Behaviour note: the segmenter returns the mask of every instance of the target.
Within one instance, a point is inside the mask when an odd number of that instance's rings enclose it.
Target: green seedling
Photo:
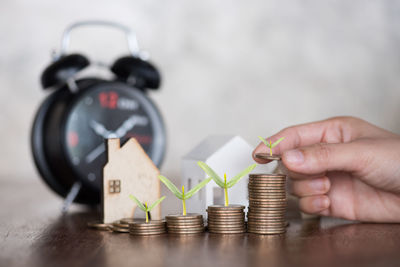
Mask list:
[[[224,175],[224,180],[223,180],[218,176],[214,170],[205,163],[199,160],[198,164],[205,172],[208,175],[213,179],[218,186],[224,189],[225,195],[225,206],[228,206],[229,204],[228,192],[228,188],[231,188],[256,167],[256,163],[248,167],[242,171],[234,177],[228,182],[227,183],[226,172]]]
[[[279,139],[275,142],[272,144],[271,145],[271,140],[268,142],[267,140],[260,136],[257,137],[270,149],[270,156],[272,156],[272,148],[273,148],[279,144],[284,138],[285,137],[283,137]]]
[[[149,221],[149,215],[148,215],[151,210],[163,201],[166,197],[164,196],[159,199],[153,203],[149,208],[146,201],[144,204],[144,205],[134,196],[133,195],[129,195],[130,198],[136,203],[139,208],[145,212],[146,216],[146,223],[150,222]]]
[[[186,205],[185,200],[189,199],[191,197],[208,183],[213,179],[209,178],[204,180],[198,184],[193,188],[186,193],[185,192],[184,186],[182,186],[182,192],[169,180],[165,177],[161,175],[157,176],[173,194],[178,198],[182,200],[183,210],[183,215],[186,216]]]

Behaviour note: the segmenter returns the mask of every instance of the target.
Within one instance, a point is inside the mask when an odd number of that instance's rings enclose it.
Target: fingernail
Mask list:
[[[312,187],[315,191],[320,192],[325,192],[327,185],[326,180],[324,179],[315,179],[310,181],[310,187]]]
[[[329,199],[326,197],[321,197],[314,199],[312,202],[313,205],[315,209],[320,210],[328,208],[329,204]]]
[[[295,150],[290,150],[284,153],[284,157],[287,162],[289,163],[298,164],[302,164],[304,161],[304,157],[303,153],[299,150],[297,149],[293,149]]]

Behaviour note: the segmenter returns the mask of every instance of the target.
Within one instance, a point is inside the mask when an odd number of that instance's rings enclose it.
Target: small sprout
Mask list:
[[[198,164],[206,173],[208,175],[213,179],[218,186],[224,189],[225,195],[225,206],[229,206],[228,189],[232,187],[237,183],[257,166],[256,164],[253,164],[242,171],[234,177],[228,182],[227,181],[226,174],[224,174],[224,180],[221,179],[212,168],[208,166],[205,162],[199,161]]]
[[[271,145],[271,140],[268,142],[267,140],[260,136],[257,137],[270,149],[270,156],[272,156],[272,148],[273,148],[279,144],[284,138],[285,137],[283,137],[279,139],[275,142],[272,144]]]
[[[145,212],[146,216],[146,223],[150,222],[149,221],[149,218],[148,213],[155,207],[163,201],[166,197],[164,196],[159,199],[153,203],[149,208],[146,201],[144,205],[143,205],[136,197],[132,195],[132,194],[128,196],[136,203],[139,208]]]
[[[186,205],[185,200],[189,199],[191,197],[213,179],[209,178],[204,180],[198,184],[193,188],[186,193],[185,192],[184,186],[182,186],[182,192],[180,192],[178,188],[168,179],[165,177],[161,175],[157,176],[173,194],[178,198],[182,200],[183,210],[183,215],[186,216]]]

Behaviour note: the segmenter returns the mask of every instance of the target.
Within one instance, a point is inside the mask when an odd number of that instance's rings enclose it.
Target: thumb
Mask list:
[[[332,144],[322,143],[287,151],[282,154],[282,162],[290,171],[309,175],[322,174],[331,171],[337,171],[356,172],[362,170],[366,165],[371,154],[369,146],[365,144],[360,144],[356,142],[352,142],[348,143],[340,143]]]

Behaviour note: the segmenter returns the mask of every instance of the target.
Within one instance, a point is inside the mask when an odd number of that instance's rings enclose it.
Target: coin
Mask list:
[[[248,234],[249,233],[258,234],[266,235],[273,234],[282,234],[286,232],[286,229],[272,230],[259,230],[247,229]]]
[[[113,221],[112,226],[113,226],[121,228],[129,228],[129,224],[121,223],[121,221],[119,220],[114,222]]]
[[[161,226],[165,226],[166,222],[163,220],[151,220],[148,222],[138,220],[134,220],[134,221],[128,224],[129,226],[134,227],[139,227],[148,228]]]
[[[254,199],[256,198],[249,198],[249,201],[267,202],[279,202],[286,203],[287,200],[286,197],[284,198],[271,198],[273,199],[260,198]]]
[[[286,199],[286,194],[261,194],[249,193],[248,197],[252,199],[282,199]]]
[[[209,230],[210,233],[219,234],[236,234],[245,233],[246,231],[246,229],[232,230],[211,230],[213,229]]]
[[[199,222],[191,223],[174,223],[168,222],[167,226],[171,226],[172,227],[177,226],[181,227],[185,226],[189,227],[193,226],[204,225],[204,222],[202,221],[197,221]]]
[[[207,209],[211,211],[219,211],[223,210],[224,211],[228,210],[230,211],[234,210],[241,211],[245,209],[245,206],[241,205],[239,205],[231,204],[227,206],[221,205],[209,205]]]
[[[95,221],[91,222],[88,222],[87,225],[89,228],[93,228],[98,230],[109,231],[111,230],[111,226],[110,224],[106,224],[100,221]]]
[[[270,161],[276,160],[280,161],[281,159],[281,155],[273,154],[272,155],[267,153],[257,153],[256,152],[255,157],[261,159],[272,160]]]
[[[130,231],[129,233],[133,235],[150,235],[163,234],[167,232],[166,229],[162,229],[164,230],[152,231]]]
[[[245,218],[243,216],[243,219],[239,220],[214,220],[209,218],[208,221],[207,219],[208,224],[234,224],[243,223],[245,222]]]
[[[161,235],[166,233],[166,231],[161,231],[163,232],[130,232],[130,234],[138,236],[156,235]]]
[[[244,217],[244,212],[240,213],[242,214],[231,214],[233,215],[226,214],[228,215],[222,214],[218,215],[210,214],[208,217],[216,218],[221,219],[239,219],[243,217]]]
[[[269,223],[259,224],[251,223],[247,225],[247,228],[252,229],[262,229],[260,230],[267,229],[277,229],[284,228],[286,227],[286,223],[280,223],[282,224],[274,223]]]
[[[145,221],[144,219],[140,219],[128,218],[124,218],[119,220],[121,221],[120,222],[124,224],[134,223],[132,222],[137,221],[141,220],[144,221]]]
[[[204,232],[204,228],[200,229],[191,229],[187,230],[181,229],[177,230],[173,229],[168,229],[168,233],[183,234],[193,234],[200,233]]]
[[[273,184],[263,183],[249,183],[248,185],[248,189],[251,191],[263,191],[276,192],[280,192],[285,191],[286,193],[286,184],[284,183],[276,184],[278,183]]]
[[[285,212],[275,213],[259,213],[251,212],[247,214],[247,218],[256,218],[254,217],[261,218],[269,218],[286,217],[286,213]]]
[[[169,231],[169,229],[178,230],[183,229],[181,230],[186,229],[184,230],[193,229],[199,229],[204,228],[204,225],[199,225],[195,226],[189,226],[191,227],[183,226],[170,226],[166,227],[168,228]]]
[[[211,226],[208,226],[208,230],[218,231],[221,230],[221,231],[224,230],[242,230],[246,228],[244,226],[228,227]]]
[[[239,220],[243,218],[244,218],[245,214],[243,211],[242,214],[236,215],[215,215],[211,214],[207,217],[209,218],[219,220]]]
[[[249,174],[249,178],[261,178],[278,177],[286,177],[286,175],[284,174],[273,174],[257,173],[251,173],[253,174]]]
[[[181,220],[198,219],[202,219],[202,215],[200,214],[187,213],[187,215],[177,214],[169,215],[165,217],[167,221],[177,220]]]
[[[281,176],[277,177],[257,177],[249,178],[249,184],[265,184],[278,185],[286,183],[286,176]]]
[[[129,233],[129,228],[124,228],[115,226],[111,226],[110,228],[113,232],[120,233]]]
[[[275,201],[264,201],[260,199],[255,200],[251,199],[249,199],[249,203],[251,206],[262,207],[267,207],[272,206],[277,207],[286,205],[286,199],[279,200]]]
[[[270,212],[277,211],[286,211],[286,205],[281,205],[273,207],[274,206],[262,207],[258,207],[254,205],[248,208],[249,211],[258,212],[267,212],[272,211]]]
[[[153,231],[165,229],[165,226],[149,227],[132,227],[132,225],[129,229],[133,231],[145,231],[150,230],[148,231],[155,230]]]
[[[282,192],[274,192],[258,190],[249,190],[248,195],[249,196],[257,196],[263,198],[261,197],[266,197],[273,196],[277,198],[280,198],[278,197],[283,196],[283,198],[286,198],[286,191]]]
[[[267,218],[285,218],[285,213],[253,213],[248,213],[247,216],[247,218],[258,218],[262,219]]]

